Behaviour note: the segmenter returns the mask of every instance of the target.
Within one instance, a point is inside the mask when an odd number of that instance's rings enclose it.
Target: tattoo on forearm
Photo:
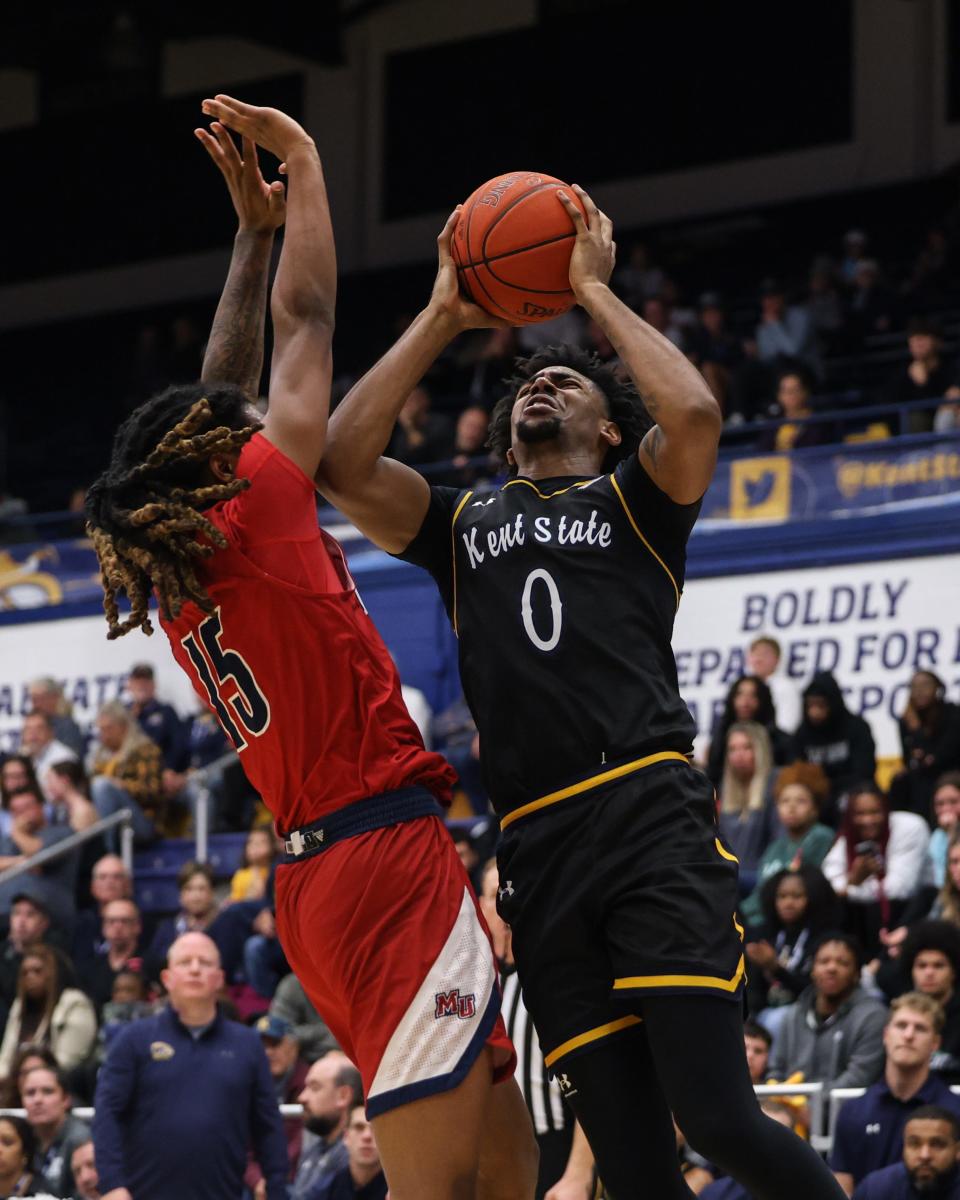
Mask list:
[[[202,379],[206,382],[234,383],[253,399],[257,396],[262,372],[265,316],[270,254],[269,248],[256,245],[236,249],[228,277],[213,323],[203,362]]]

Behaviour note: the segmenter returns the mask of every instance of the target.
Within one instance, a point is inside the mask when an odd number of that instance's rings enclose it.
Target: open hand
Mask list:
[[[573,185],[573,189],[582,201],[586,214],[586,218],[564,189],[558,189],[557,196],[572,221],[576,235],[569,271],[570,284],[578,300],[589,285],[597,283],[606,285],[610,279],[616,259],[616,244],[613,240],[613,228],[611,219],[600,211],[589,195],[578,185]]]
[[[260,170],[255,143],[248,137],[242,136],[242,159],[230,131],[220,121],[212,121],[210,131],[198,127],[194,132],[224,177],[239,220],[240,231],[270,233],[283,224],[285,217],[285,190],[280,180],[267,185]]]
[[[458,205],[448,218],[438,237],[438,272],[434,285],[429,307],[454,323],[459,331],[474,328],[507,328],[511,324],[507,321],[493,316],[477,305],[466,299],[460,290],[457,271],[451,248],[453,235],[463,205]]]
[[[215,98],[202,101],[202,111],[242,136],[250,139],[285,162],[297,148],[307,147],[316,152],[313,141],[304,129],[291,117],[277,109],[250,105],[224,94],[218,94]]]

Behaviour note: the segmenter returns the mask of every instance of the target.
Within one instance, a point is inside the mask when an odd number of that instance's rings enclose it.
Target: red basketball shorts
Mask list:
[[[276,876],[277,929],[288,960],[313,1004],[362,1076],[368,1113],[372,1119],[396,1106],[456,1087],[463,1080],[487,1044],[492,1047],[496,1082],[511,1076],[517,1061],[500,1014],[500,990],[490,937],[465,872],[444,824],[437,817],[424,817],[346,838],[304,861],[278,866]]]

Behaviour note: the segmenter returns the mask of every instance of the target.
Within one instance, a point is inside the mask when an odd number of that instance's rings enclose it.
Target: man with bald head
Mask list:
[[[105,854],[95,862],[91,878],[90,893],[95,906],[83,908],[77,916],[73,935],[72,958],[82,972],[84,963],[102,949],[103,932],[102,927],[103,910],[112,900],[132,898],[132,879],[121,858],[114,854]]]
[[[301,1155],[291,1192],[291,1200],[309,1200],[319,1181],[327,1174],[347,1165],[348,1156],[343,1137],[351,1110],[362,1102],[362,1083],[359,1071],[344,1053],[335,1049],[311,1064],[298,1099],[304,1109],[304,1129],[315,1135],[315,1139]]]
[[[98,1077],[93,1128],[99,1186],[104,1200],[155,1200],[234,1200],[242,1191],[249,1143],[266,1181],[266,1200],[286,1200],[288,1163],[285,1137],[266,1056],[257,1031],[224,1019],[217,1011],[217,998],[224,981],[217,947],[206,934],[190,931],[173,942],[161,977],[170,1005],[160,1014],[133,1022],[115,1038]]]
[[[91,879],[91,895],[100,908],[112,899],[129,898],[132,894],[132,879],[121,858],[114,854],[105,854],[95,863]]]

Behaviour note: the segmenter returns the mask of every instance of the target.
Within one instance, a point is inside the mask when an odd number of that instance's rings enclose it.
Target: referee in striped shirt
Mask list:
[[[494,939],[494,946],[501,969],[502,1014],[517,1055],[516,1075],[531,1116],[540,1153],[536,1200],[592,1200],[596,1191],[594,1160],[583,1132],[563,1098],[559,1084],[546,1070],[536,1030],[524,1004],[519,980],[513,962],[510,930],[496,912],[496,901],[499,882],[496,860],[491,860],[484,869],[480,905]]]

